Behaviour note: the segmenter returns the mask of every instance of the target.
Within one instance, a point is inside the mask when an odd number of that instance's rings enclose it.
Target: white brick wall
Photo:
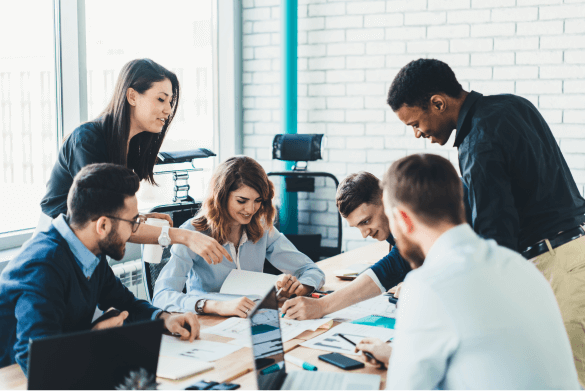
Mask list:
[[[513,93],[525,97],[535,103],[553,130],[581,192],[585,192],[585,0],[345,0],[299,0],[298,133],[325,133],[328,137],[328,148],[324,160],[308,164],[310,169],[332,172],[340,180],[353,171],[368,170],[380,176],[394,160],[411,153],[428,151],[446,156],[457,166],[457,153],[455,148],[433,146],[426,140],[416,140],[411,130],[400,123],[385,102],[388,88],[398,70],[409,61],[422,57],[438,58],[450,64],[465,89],[473,89],[484,94]],[[244,0],[243,5],[244,51],[244,137],[245,153],[259,160],[268,170],[281,168],[270,160],[272,135],[280,132],[280,0]],[[300,200],[299,207],[301,233],[322,233],[330,246],[335,242],[333,190],[328,188]],[[344,251],[365,245],[358,230],[344,226]]]

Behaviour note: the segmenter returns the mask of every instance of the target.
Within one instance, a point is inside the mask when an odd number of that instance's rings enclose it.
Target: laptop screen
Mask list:
[[[274,286],[253,311],[250,316],[252,341],[252,346],[254,358],[258,389],[262,390],[279,389],[286,375],[284,360],[284,351],[279,320],[279,314],[275,288]]]

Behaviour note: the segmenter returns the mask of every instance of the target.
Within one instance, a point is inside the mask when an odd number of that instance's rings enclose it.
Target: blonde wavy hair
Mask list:
[[[275,216],[275,209],[272,203],[274,195],[274,185],[268,178],[265,171],[260,164],[250,157],[242,156],[238,156],[227,159],[217,167],[212,177],[208,194],[203,202],[201,210],[192,222],[197,231],[209,231],[211,236],[221,244],[226,244],[231,220],[228,211],[228,204],[229,194],[245,185],[257,191],[262,199],[261,206],[251,219],[250,223],[245,226],[248,239],[255,243],[264,235],[264,231],[272,229]]]

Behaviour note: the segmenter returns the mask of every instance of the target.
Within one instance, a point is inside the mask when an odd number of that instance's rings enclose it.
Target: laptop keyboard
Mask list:
[[[295,371],[293,380],[287,387],[288,389],[299,390],[336,390],[347,389],[344,385],[345,374],[333,372],[307,372]],[[359,384],[357,384],[355,389],[360,389]],[[291,373],[288,374],[290,377]]]

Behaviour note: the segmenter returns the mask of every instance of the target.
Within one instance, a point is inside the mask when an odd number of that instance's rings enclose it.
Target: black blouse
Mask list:
[[[108,154],[106,142],[106,134],[100,122],[88,122],[81,125],[72,132],[65,140],[60,149],[57,161],[54,166],[49,180],[47,184],[47,191],[41,202],[42,212],[52,218],[57,217],[60,213],[67,214],[67,196],[75,176],[81,169],[87,165],[95,163],[108,163]]]

